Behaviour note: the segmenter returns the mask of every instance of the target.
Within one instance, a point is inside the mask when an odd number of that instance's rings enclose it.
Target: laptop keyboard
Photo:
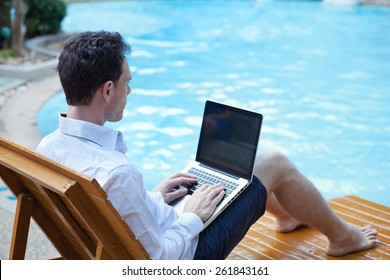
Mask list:
[[[184,184],[177,186],[174,190],[180,189],[184,187],[188,188],[188,193],[191,194],[195,191],[202,186],[206,184],[212,185],[219,184],[223,185],[225,188],[225,197],[233,192],[234,190],[238,185],[238,183],[219,177],[202,170],[192,167],[187,173],[197,178],[197,183],[193,184]]]

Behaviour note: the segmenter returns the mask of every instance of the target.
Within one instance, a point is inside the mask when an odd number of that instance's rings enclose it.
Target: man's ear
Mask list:
[[[112,96],[114,87],[114,83],[111,81],[106,81],[102,86],[102,94],[103,98],[107,101],[109,101]]]

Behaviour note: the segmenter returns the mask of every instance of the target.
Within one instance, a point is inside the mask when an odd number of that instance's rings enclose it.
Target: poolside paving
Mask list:
[[[0,136],[30,149],[34,150],[42,137],[38,129],[36,121],[37,113],[45,101],[53,94],[60,90],[61,86],[57,74],[43,79],[32,81],[16,78],[0,77],[0,96],[3,97],[0,106]],[[11,240],[14,214],[15,213],[16,201],[11,193],[0,180],[0,232],[2,237],[0,240],[0,260],[8,259]],[[26,259],[54,258],[58,256],[57,252],[35,223],[32,221],[29,235],[26,255]]]
[[[25,79],[17,78],[4,77],[0,77],[0,93],[3,93],[16,88],[26,83],[26,81]]]
[[[57,75],[40,80],[27,82],[23,82],[22,80],[6,78],[0,78],[0,85],[5,85],[0,87],[0,94],[4,88],[8,87],[5,92],[6,100],[0,110],[0,136],[30,149],[35,149],[42,136],[37,128],[36,117],[39,110],[45,101],[52,95],[62,89],[58,78]],[[13,80],[15,87],[11,89],[9,87],[4,80]]]

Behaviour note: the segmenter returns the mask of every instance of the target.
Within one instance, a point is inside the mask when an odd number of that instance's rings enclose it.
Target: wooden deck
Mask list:
[[[327,244],[326,239],[322,234],[315,230],[307,227],[302,228],[290,233],[278,233],[273,230],[274,221],[271,215],[267,214],[254,224],[246,236],[230,255],[228,259],[247,259],[254,260],[285,259],[289,260],[300,259],[328,259],[335,260],[339,259],[358,260],[376,259],[377,260],[390,260],[390,207],[383,206],[354,196],[347,196],[328,201],[333,210],[334,209],[337,214],[349,222],[358,226],[362,226],[366,224],[372,224],[378,231],[378,236],[379,244],[373,249],[347,255],[343,257],[331,257],[327,255],[325,249]]]

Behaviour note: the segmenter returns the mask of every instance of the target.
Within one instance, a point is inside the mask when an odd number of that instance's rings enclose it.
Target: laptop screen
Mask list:
[[[217,103],[210,101],[206,101],[206,103],[197,151],[196,161],[207,166],[237,177],[243,177],[251,182],[259,138],[262,120],[262,115],[257,113]]]

